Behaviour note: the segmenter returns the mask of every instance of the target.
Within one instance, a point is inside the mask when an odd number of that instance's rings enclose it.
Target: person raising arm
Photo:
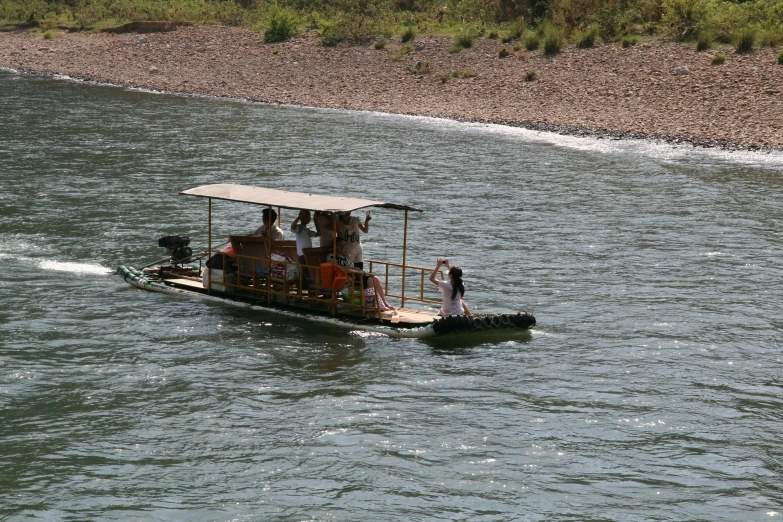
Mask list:
[[[442,306],[438,315],[446,317],[450,315],[472,315],[466,304],[461,298],[464,296],[465,290],[462,278],[463,273],[461,268],[457,266],[451,267],[448,259],[438,258],[436,266],[429,278],[432,283],[439,287],[442,294]],[[448,270],[448,281],[438,280],[436,277],[439,270],[444,264]]]

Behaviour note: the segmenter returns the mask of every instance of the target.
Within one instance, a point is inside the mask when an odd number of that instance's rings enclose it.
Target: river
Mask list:
[[[783,155],[693,149],[650,142],[574,138],[490,125],[472,125],[434,119],[257,104],[244,101],[176,96],[0,71],[0,520],[463,520],[467,521],[548,520],[775,520],[783,513],[783,363],[783,232]],[[113,273],[119,263],[140,266],[163,256],[156,239],[170,233],[190,235],[196,248],[206,245],[206,200],[176,195],[189,187],[226,182],[392,201],[424,209],[410,218],[408,263],[429,267],[443,255],[465,268],[466,300],[474,311],[531,311],[539,322],[529,335],[512,340],[435,343],[391,338],[134,289]],[[363,241],[366,258],[401,260],[401,213],[378,209]],[[260,225],[260,209],[218,201],[213,208],[215,236],[247,232]],[[295,215],[284,212],[284,230]]]

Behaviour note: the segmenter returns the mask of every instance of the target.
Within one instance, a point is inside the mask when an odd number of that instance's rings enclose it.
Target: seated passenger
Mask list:
[[[381,312],[395,310],[387,301],[380,281],[378,277],[373,275],[369,275],[354,267],[352,263],[347,259],[345,251],[346,247],[346,243],[343,238],[337,237],[337,245],[336,256],[331,253],[327,256],[327,262],[333,263],[343,268],[347,272],[361,274],[366,296],[374,296],[378,298],[378,307]],[[365,306],[375,307],[375,298],[366,300]]]
[[[284,238],[284,232],[276,225],[277,213],[274,209],[264,208],[262,212],[262,220],[263,224],[255,230],[256,231],[250,235],[257,237],[267,237],[267,231],[271,229],[272,239],[276,241],[282,241]]]

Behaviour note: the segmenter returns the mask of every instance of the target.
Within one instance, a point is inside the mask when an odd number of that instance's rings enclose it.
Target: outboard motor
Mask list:
[[[163,237],[158,240],[159,247],[166,248],[167,253],[171,255],[171,261],[175,264],[188,261],[192,254],[192,249],[187,246],[190,242],[190,238],[186,236],[171,235]]]

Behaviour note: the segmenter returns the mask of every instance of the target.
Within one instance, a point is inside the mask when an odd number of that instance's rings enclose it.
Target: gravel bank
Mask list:
[[[551,59],[540,52],[512,51],[511,45],[492,40],[477,40],[475,47],[450,55],[451,38],[417,37],[411,53],[394,62],[390,57],[403,45],[394,40],[382,51],[369,44],[321,48],[313,32],[281,44],[262,44],[259,34],[240,28],[207,25],[154,34],[63,34],[50,40],[17,32],[0,32],[0,66],[45,73],[59,73],[101,82],[188,93],[246,98],[259,101],[336,108],[359,109],[497,123],[575,135],[646,138],[728,149],[783,150],[783,66],[776,64],[777,49],[764,48],[747,55],[737,55],[728,48],[697,53],[693,48],[664,42],[643,43],[625,50],[615,43],[588,50],[568,49]],[[711,66],[712,57],[720,52],[729,58],[723,66]],[[513,55],[500,60],[497,53],[505,46]],[[527,83],[524,76],[533,70],[539,79]],[[453,77],[456,71],[469,71],[468,77]],[[688,74],[677,74],[674,69],[687,66]]]

